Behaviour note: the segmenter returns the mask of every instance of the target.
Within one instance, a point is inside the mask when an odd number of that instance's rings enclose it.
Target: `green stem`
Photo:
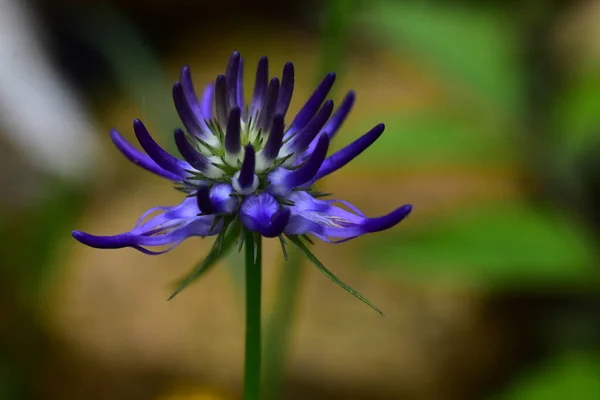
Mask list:
[[[261,268],[262,248],[261,237],[251,232],[246,232],[245,245],[246,300],[246,329],[244,391],[244,400],[259,400],[260,394],[261,370],[261,276],[262,272]]]

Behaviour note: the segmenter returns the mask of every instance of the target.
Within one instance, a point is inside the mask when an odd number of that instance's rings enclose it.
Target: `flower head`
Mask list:
[[[181,70],[180,80],[173,85],[173,100],[185,130],[175,129],[174,140],[182,158],[173,156],[158,145],[140,120],[134,120],[133,128],[143,152],[128,143],[116,130],[112,130],[111,137],[115,145],[130,161],[155,174],[172,181],[187,197],[178,206],[154,208],[145,213],[131,231],[112,236],[97,236],[78,231],[73,232],[74,238],[89,246],[99,248],[114,248],[131,247],[149,254],[164,253],[189,237],[219,235],[220,240],[230,226],[238,224],[265,237],[296,238],[311,235],[328,242],[344,241],[366,234],[390,228],[407,216],[412,206],[405,205],[384,216],[370,219],[349,203],[339,200],[321,200],[322,194],[310,189],[315,182],[344,166],[377,140],[384,131],[384,124],[379,124],[351,144],[327,157],[330,142],[353,107],[355,93],[349,92],[335,111],[333,101],[326,99],[335,79],[333,72],[326,76],[293,119],[286,124],[286,117],[294,87],[294,67],[292,63],[285,64],[281,80],[276,77],[269,79],[268,60],[264,56],[258,63],[254,88],[249,106],[244,103],[243,60],[236,51],[230,59],[225,72],[205,88],[201,96],[197,96],[188,66]],[[168,249],[157,252],[146,248],[167,245]],[[151,218],[146,218],[157,211],[163,212]]]

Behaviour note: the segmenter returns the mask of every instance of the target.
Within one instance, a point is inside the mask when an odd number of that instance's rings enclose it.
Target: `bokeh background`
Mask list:
[[[191,239],[166,255],[150,258],[131,249],[104,251],[86,248],[70,237],[72,228],[106,235],[130,229],[142,212],[153,206],[178,204],[181,195],[161,180],[128,163],[110,143],[108,132],[112,126],[133,140],[131,122],[136,116],[146,121],[161,143],[173,149],[172,130],[179,125],[169,92],[182,64],[190,64],[197,84],[210,81],[223,69],[232,50],[242,51],[249,86],[258,57],[268,54],[274,74],[288,61],[296,63],[296,90],[291,109],[296,111],[321,77],[332,69],[339,75],[332,97],[337,103],[350,88],[358,92],[356,107],[333,144],[337,149],[382,121],[388,126],[382,138],[358,159],[323,182],[320,188],[350,201],[369,215],[380,215],[406,202],[415,205],[412,215],[395,229],[339,245],[316,244],[314,251],[331,270],[385,311],[384,319],[332,283],[294,252],[285,265],[276,242],[265,247],[265,399],[491,399],[495,400],[600,399],[600,1],[467,1],[318,0],[304,1],[123,0],[53,1],[0,0],[0,365],[0,399],[223,400],[240,398],[243,343],[243,267],[235,253],[172,301],[166,302],[175,282],[205,256],[211,242]]]

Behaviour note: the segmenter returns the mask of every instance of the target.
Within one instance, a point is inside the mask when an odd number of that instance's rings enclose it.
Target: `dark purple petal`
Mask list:
[[[231,56],[226,69],[226,79],[227,93],[228,103],[230,108],[239,107],[237,103],[237,91],[238,75],[240,63],[240,53],[236,51]]]
[[[213,104],[214,100],[214,92],[215,88],[213,83],[207,85],[203,93],[201,103],[201,108],[204,118],[208,120],[213,118],[212,111]]]
[[[347,93],[341,105],[337,109],[333,115],[321,130],[321,132],[327,133],[330,139],[331,140],[335,135],[351,110],[355,100],[355,94],[353,90]],[[316,145],[316,140],[313,139],[306,151],[307,154],[311,154],[313,152]]]
[[[190,143],[185,134],[181,129],[176,129],[174,135],[176,145],[180,153],[189,164],[195,169],[202,172],[206,172],[212,166],[207,158],[196,150],[192,144]]]
[[[237,180],[239,186],[243,189],[249,188],[253,186],[255,178],[255,151],[252,145],[249,144],[245,146],[245,153],[244,157],[239,173]]]
[[[168,171],[162,168],[153,161],[148,155],[141,152],[124,139],[114,128],[111,132],[111,138],[116,147],[118,148],[125,157],[135,164],[157,175],[173,181],[180,181],[183,177]]]
[[[267,189],[270,193],[280,196],[285,196],[294,188],[299,187],[312,180],[325,159],[329,144],[329,139],[327,135],[322,134],[319,137],[315,150],[304,164],[297,169],[291,171],[284,168],[277,168],[271,172],[268,176],[269,185]]]
[[[202,116],[201,113],[195,113],[192,111],[184,93],[184,89],[182,83],[176,82],[173,87],[172,94],[175,107],[180,118],[185,127],[190,134],[204,139],[209,133]]]
[[[269,84],[265,101],[261,110],[260,111],[260,115],[257,122],[257,127],[266,132],[269,128],[275,113],[275,109],[277,104],[279,93],[280,86],[279,79],[275,77],[276,78],[272,78]]]
[[[236,107],[232,108],[229,114],[229,119],[226,130],[225,143],[225,148],[228,153],[233,155],[238,154],[241,150],[241,134],[240,127],[241,129],[240,113],[240,109]]]
[[[180,76],[181,85],[183,89],[184,97],[192,113],[196,116],[199,121],[203,121],[206,117],[202,112],[202,108],[198,100],[198,96],[197,96],[191,76],[191,72],[188,66],[184,66],[181,71]]]
[[[212,214],[214,213],[214,209],[213,209],[209,194],[210,193],[210,189],[207,185],[203,185],[198,187],[196,195],[197,205],[201,213],[205,215]]]
[[[238,67],[237,86],[237,105],[242,111],[242,117],[246,120],[245,112],[244,89],[243,81],[244,67],[243,60],[244,59],[240,58],[239,69]]]
[[[311,96],[298,113],[291,125],[289,132],[291,134],[301,130],[308,123],[318,110],[320,106],[327,96],[335,80],[335,73],[328,73]]]
[[[327,100],[323,105],[323,106],[318,112],[302,130],[302,131],[296,134],[289,146],[290,152],[299,153],[307,149],[308,145],[314,140],[333,112],[334,104],[332,100]]]
[[[285,183],[287,187],[291,188],[298,187],[313,179],[325,159],[329,145],[329,139],[326,135],[322,135],[318,140],[315,150],[310,156],[308,160],[299,168],[295,170],[286,177]]]
[[[228,119],[227,119],[229,112],[229,105],[227,95],[227,83],[225,75],[220,74],[217,78],[215,84],[215,109],[216,115],[218,120],[222,126],[226,126]]]
[[[259,111],[263,106],[264,100],[266,96],[268,83],[268,61],[267,57],[261,57],[258,63],[255,80],[255,84],[250,108],[251,117],[256,118]]]
[[[282,114],[277,114],[273,119],[271,128],[269,132],[269,136],[266,143],[262,154],[264,158],[268,161],[272,161],[276,159],[280,150],[282,143],[283,139],[284,123],[284,118]]]
[[[275,113],[285,116],[288,110],[292,97],[294,86],[294,68],[293,63],[289,62],[285,64],[283,71],[280,93],[276,108]]]
[[[314,179],[315,181],[329,174],[346,165],[370,146],[381,136],[385,128],[385,124],[379,124],[368,132],[347,146],[326,158],[316,175]]]
[[[251,231],[258,231],[262,236],[269,237],[276,237],[282,233],[290,217],[290,210],[282,209],[279,204],[273,196],[267,193],[260,194],[246,197],[243,202],[240,209],[240,219],[246,228]]]
[[[372,233],[377,232],[388,229],[394,226],[404,219],[412,210],[412,205],[404,205],[390,213],[384,216],[380,217],[367,219],[367,221],[363,225],[366,232]]]
[[[323,132],[326,132],[331,140],[333,138],[351,110],[355,100],[355,92],[350,90],[344,98],[341,104],[337,109],[329,121],[325,125],[322,129]]]
[[[164,169],[176,175],[184,177],[188,175],[187,170],[191,169],[191,167],[188,163],[178,159],[167,152],[158,145],[152,138],[143,123],[139,119],[135,119],[133,125],[135,134],[141,146],[154,162]]]

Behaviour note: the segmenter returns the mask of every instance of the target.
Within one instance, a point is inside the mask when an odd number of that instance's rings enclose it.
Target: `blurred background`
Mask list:
[[[175,282],[205,256],[211,242],[190,239],[165,256],[149,257],[130,249],[104,251],[87,248],[71,239],[72,228],[107,235],[128,230],[148,207],[178,204],[181,195],[162,180],[130,164],[111,145],[108,133],[113,126],[133,141],[131,120],[140,117],[164,146],[173,149],[172,130],[180,125],[171,101],[171,87],[182,65],[189,64],[199,86],[223,71],[231,51],[240,50],[246,62],[246,85],[250,85],[259,56],[269,55],[273,74],[279,75],[286,60],[296,63],[296,90],[290,111],[297,110],[323,75],[333,69],[339,76],[332,97],[337,103],[350,88],[358,92],[356,107],[332,146],[339,148],[382,121],[388,126],[382,138],[358,159],[321,183],[320,189],[352,202],[370,216],[381,215],[405,202],[415,205],[411,217],[394,229],[339,245],[316,244],[314,251],[329,269],[384,310],[384,319],[339,288],[293,252],[285,265],[277,242],[265,243],[265,302],[264,399],[492,399],[497,400],[600,399],[600,24],[600,1],[470,1],[314,0],[309,1],[113,0],[0,0],[0,367],[0,399],[223,400],[240,398],[243,349],[243,270],[235,253],[173,301],[166,302]]]

